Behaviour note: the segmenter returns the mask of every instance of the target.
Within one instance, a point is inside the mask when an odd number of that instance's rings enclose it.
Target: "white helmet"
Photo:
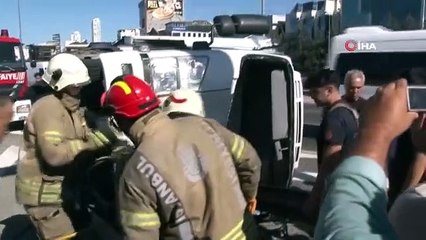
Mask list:
[[[42,77],[42,79],[50,85],[55,91],[59,91],[70,85],[81,86],[86,85],[90,83],[90,79],[87,68],[84,64],[79,58],[74,55],[66,53],[61,53],[52,57],[49,62],[46,70]]]
[[[163,109],[166,113],[175,112],[181,112],[193,114],[198,116],[205,117],[205,113],[203,101],[200,95],[196,92],[192,90],[188,89],[180,89],[171,93],[169,97],[167,97],[163,104]]]

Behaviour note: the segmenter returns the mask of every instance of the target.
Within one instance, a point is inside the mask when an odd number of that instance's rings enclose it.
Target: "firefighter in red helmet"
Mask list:
[[[114,79],[110,88],[103,97],[102,103],[106,109],[110,109],[119,127],[130,137],[137,147],[137,149],[126,165],[121,178],[119,188],[119,205],[122,225],[128,239],[138,239],[155,240],[164,238],[177,239],[257,239],[254,221],[243,221],[248,201],[255,199],[259,182],[261,162],[256,152],[245,139],[227,130],[215,121],[193,116],[181,121],[174,121],[159,109],[161,103],[151,88],[146,82],[131,75],[126,75]]]

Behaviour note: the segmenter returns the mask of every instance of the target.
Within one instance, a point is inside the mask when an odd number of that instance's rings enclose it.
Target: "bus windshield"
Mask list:
[[[340,74],[342,80],[345,73],[352,69],[358,69],[363,71],[366,77],[366,85],[377,86],[384,84],[392,80],[392,78],[408,69],[416,67],[426,67],[426,52],[363,52],[361,53],[343,53],[338,56],[336,67],[336,71]]]
[[[25,59],[23,54],[22,47],[20,43],[2,42],[0,42],[0,71],[9,71],[20,70],[25,69]]]

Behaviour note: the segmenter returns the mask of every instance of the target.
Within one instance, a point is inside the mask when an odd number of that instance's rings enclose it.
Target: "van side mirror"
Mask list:
[[[36,61],[32,60],[30,63],[30,67],[33,68],[35,68],[37,66]]]

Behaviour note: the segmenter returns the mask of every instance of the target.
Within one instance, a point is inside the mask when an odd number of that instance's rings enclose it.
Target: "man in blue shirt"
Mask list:
[[[336,169],[327,182],[327,193],[320,211],[315,233],[315,239],[322,240],[350,240],[354,239],[367,240],[383,239],[390,240],[399,239],[389,222],[386,209],[387,202],[386,189],[386,176],[384,170],[387,166],[388,149],[393,139],[408,129],[414,120],[418,117],[417,113],[407,112],[407,83],[404,78],[380,88],[376,94],[365,107],[355,144],[348,158]]]
[[[324,181],[333,170],[340,164],[341,160],[353,143],[358,127],[358,112],[348,104],[343,101],[339,92],[340,81],[337,76],[328,70],[322,70],[320,73],[312,77],[308,78],[307,83],[312,98],[318,107],[324,107],[324,113],[317,138],[317,153],[318,175],[317,179],[310,196],[305,205],[305,213],[315,220],[321,201],[322,196],[324,193]]]

